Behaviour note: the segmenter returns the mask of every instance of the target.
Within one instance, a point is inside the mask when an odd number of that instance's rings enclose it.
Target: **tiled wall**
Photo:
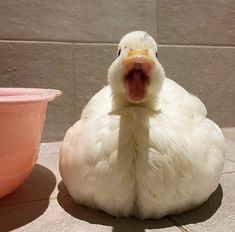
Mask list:
[[[126,33],[133,30],[146,30],[157,39],[159,46],[159,58],[165,69],[167,76],[175,80],[192,93],[199,96],[207,106],[209,116],[222,127],[235,126],[235,0],[125,0],[113,1],[101,0],[97,1],[91,0],[84,1],[80,0],[49,0],[45,1],[35,0],[10,0],[6,1],[0,0],[0,86],[44,87],[61,89],[65,94],[50,104],[44,133],[44,140],[49,141],[61,140],[68,127],[72,125],[78,119],[82,109],[90,97],[107,83],[106,78],[107,69],[116,55],[116,46],[121,37]]]

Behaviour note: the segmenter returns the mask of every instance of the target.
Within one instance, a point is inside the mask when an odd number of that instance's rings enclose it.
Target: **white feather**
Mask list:
[[[202,102],[196,97],[191,95],[184,89],[172,80],[166,78],[163,69],[155,57],[156,63],[148,99],[142,104],[132,104],[125,99],[121,82],[120,57],[111,65],[108,76],[110,85],[105,87],[91,99],[82,114],[81,119],[68,130],[61,147],[60,156],[60,171],[64,182],[73,199],[79,203],[95,208],[101,209],[112,215],[119,216],[136,216],[142,218],[159,218],[169,214],[175,214],[192,208],[204,202],[218,186],[224,163],[224,138],[218,126],[206,118],[206,109]],[[156,49],[156,45],[153,39],[143,31],[129,34],[121,40],[119,47],[138,46],[142,49],[147,43],[147,49]],[[126,56],[124,51],[122,56]]]

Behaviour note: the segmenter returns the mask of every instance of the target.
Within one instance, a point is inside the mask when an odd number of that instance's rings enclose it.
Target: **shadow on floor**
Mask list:
[[[57,198],[57,200],[61,207],[68,213],[74,217],[80,220],[85,221],[92,224],[96,224],[108,226],[113,227],[113,232],[121,232],[128,231],[143,232],[147,229],[156,229],[170,227],[175,226],[172,222],[165,218],[160,220],[142,220],[134,218],[117,218],[109,215],[102,211],[95,210],[76,204],[72,199],[68,193],[62,181],[58,185],[59,192]]]
[[[113,226],[113,232],[132,231],[139,232],[143,232],[147,229],[157,229],[162,228],[171,227],[175,225],[184,225],[193,223],[202,222],[208,220],[217,210],[220,206],[223,194],[220,184],[217,189],[205,203],[199,207],[193,210],[187,212],[183,214],[176,216],[172,216],[166,217],[160,220],[141,220],[134,218],[127,218],[129,219],[121,218],[116,218],[105,213],[104,212],[91,209],[79,205],[74,202],[69,195],[62,181],[58,186],[59,192],[57,198],[58,202],[63,209],[67,212],[74,217],[92,224],[97,224],[109,226]]]
[[[34,220],[44,213],[48,207],[49,203],[49,198],[56,185],[56,179],[53,173],[48,169],[40,165],[36,164],[31,174],[25,182],[17,189],[13,193],[8,195],[0,200],[0,232],[7,232],[25,225]]]

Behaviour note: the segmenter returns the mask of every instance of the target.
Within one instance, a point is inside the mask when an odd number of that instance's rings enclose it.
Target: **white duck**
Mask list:
[[[61,147],[59,164],[61,175],[66,186],[73,199],[80,204],[100,209],[112,215],[119,216],[136,216],[142,218],[159,218],[169,214],[176,214],[200,205],[213,193],[218,186],[224,163],[224,138],[218,126],[206,117],[206,109],[202,102],[196,97],[191,95],[184,89],[172,80],[166,78],[164,71],[157,57],[157,45],[153,38],[144,31],[135,31],[124,36],[120,42],[118,49],[118,56],[109,68],[108,75],[109,86],[105,87],[92,98],[82,113],[81,119],[68,130]]]

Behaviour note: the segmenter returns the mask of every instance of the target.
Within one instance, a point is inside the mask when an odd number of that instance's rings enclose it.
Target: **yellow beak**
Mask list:
[[[148,51],[146,50],[139,50],[141,51],[138,50],[130,49],[128,53],[128,57],[133,56],[139,56],[148,57]]]
[[[154,65],[154,61],[151,59],[150,59],[148,54],[148,50],[138,50],[130,49],[128,52],[127,58],[124,59],[123,64],[124,69],[125,73],[129,72],[132,69],[136,67],[140,68],[147,74],[149,74],[152,69]]]

